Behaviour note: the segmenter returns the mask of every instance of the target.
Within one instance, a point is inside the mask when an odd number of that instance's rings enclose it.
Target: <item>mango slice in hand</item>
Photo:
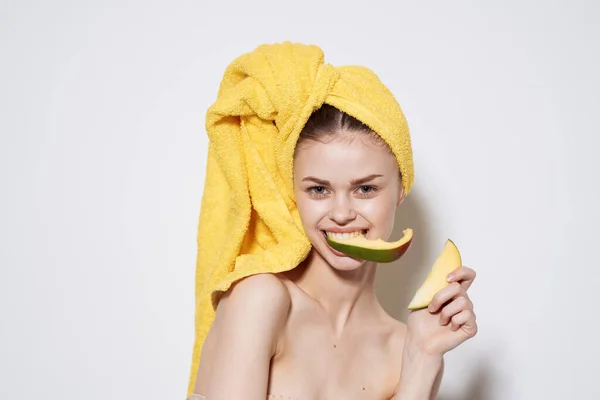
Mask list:
[[[379,238],[374,240],[368,239],[361,235],[347,239],[335,239],[328,236],[326,240],[331,247],[351,257],[367,261],[371,261],[381,263],[387,263],[392,262],[400,258],[408,249],[412,241],[413,235],[412,229],[407,229],[403,231],[404,236],[396,242],[388,242]]]
[[[447,275],[462,265],[462,261],[460,253],[455,244],[449,239],[448,239],[443,250],[436,260],[424,282],[418,290],[408,306],[408,310],[415,310],[428,307],[435,294],[449,284],[446,279]]]

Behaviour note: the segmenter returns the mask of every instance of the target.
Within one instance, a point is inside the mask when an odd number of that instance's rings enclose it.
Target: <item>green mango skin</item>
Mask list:
[[[351,257],[367,261],[370,261],[380,263],[389,263],[398,259],[407,251],[410,246],[412,239],[405,243],[393,249],[376,249],[345,244],[333,241],[328,236],[326,240],[331,247]]]

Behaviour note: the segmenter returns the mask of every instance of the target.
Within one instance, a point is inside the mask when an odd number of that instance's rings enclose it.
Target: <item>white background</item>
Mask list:
[[[214,99],[224,69],[235,57],[261,44],[287,40],[318,44],[333,65],[358,64],[372,68],[397,97],[410,123],[415,153],[416,184],[402,210],[398,229],[415,228],[414,249],[401,266],[384,266],[377,285],[383,302],[393,315],[404,318],[406,305],[449,236],[459,245],[465,263],[479,273],[471,290],[480,329],[478,336],[449,354],[440,400],[600,399],[598,327],[600,190],[598,151],[600,5],[592,1],[378,1],[358,2],[296,1],[208,2],[200,1],[0,1],[0,399],[184,399],[187,386],[193,340],[195,243],[206,153],[204,114]]]

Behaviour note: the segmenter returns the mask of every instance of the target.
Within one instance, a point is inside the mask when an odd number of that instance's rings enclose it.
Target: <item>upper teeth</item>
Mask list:
[[[358,231],[342,233],[338,233],[334,232],[326,231],[327,236],[332,238],[335,239],[348,239],[362,235],[362,231]]]

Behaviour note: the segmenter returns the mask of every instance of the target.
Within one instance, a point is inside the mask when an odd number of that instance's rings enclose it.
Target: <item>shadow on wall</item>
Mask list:
[[[375,283],[375,290],[380,301],[385,310],[395,319],[406,322],[408,314],[407,306],[418,288],[424,280],[435,259],[434,245],[429,234],[427,216],[421,202],[417,191],[413,191],[397,209],[396,214],[395,226],[390,240],[397,240],[402,237],[404,229],[411,228],[415,232],[411,246],[402,258],[392,263],[379,265]]]
[[[452,395],[440,394],[437,398],[437,400],[492,400],[494,391],[493,385],[494,381],[490,365],[486,359],[481,359],[477,364],[476,368],[473,368],[473,372],[468,377],[462,393],[458,395]]]
[[[430,231],[427,213],[420,198],[419,193],[415,190],[411,194],[397,210],[394,230],[390,240],[397,240],[403,235],[402,230],[412,228],[414,232],[413,241],[410,248],[400,260],[392,263],[379,265],[375,285],[376,293],[384,309],[395,319],[406,322],[409,312],[406,307],[426,277],[436,258],[442,250],[444,243],[434,243]],[[490,363],[483,357],[476,361],[476,367],[468,369],[473,372],[469,373],[468,380],[460,395],[440,393],[437,400],[491,400],[493,377]]]

